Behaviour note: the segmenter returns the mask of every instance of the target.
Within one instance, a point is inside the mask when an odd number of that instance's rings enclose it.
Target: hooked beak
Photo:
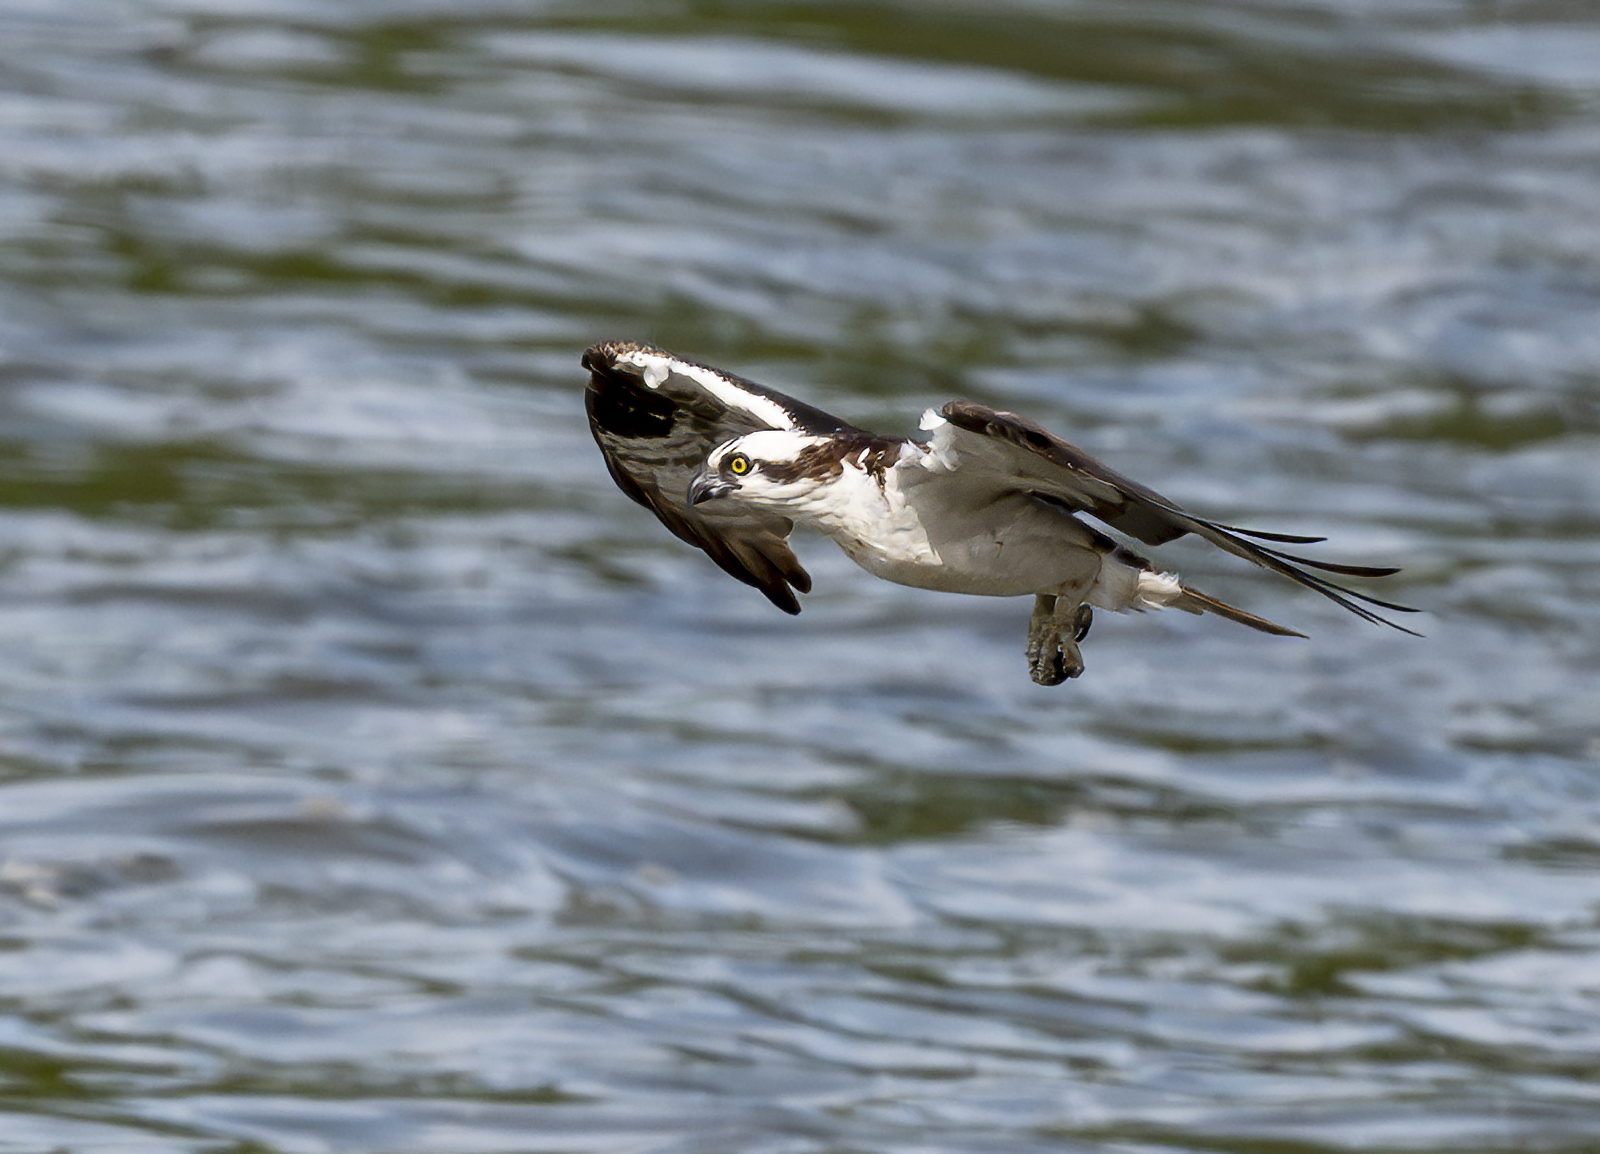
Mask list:
[[[727,496],[734,491],[734,485],[713,475],[708,475],[704,472],[699,472],[692,480],[688,490],[688,497],[690,505],[699,505],[705,502]]]

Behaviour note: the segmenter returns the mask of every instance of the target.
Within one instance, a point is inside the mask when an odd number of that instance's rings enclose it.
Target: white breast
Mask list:
[[[1100,553],[1092,547],[1093,535],[1061,511],[979,476],[962,476],[953,457],[912,445],[881,482],[849,459],[839,476],[790,507],[795,518],[833,538],[854,561],[876,576],[902,585],[956,593],[1009,596],[1088,585],[1100,574]]]
[[[899,467],[890,470],[882,485],[857,462],[846,460],[839,475],[793,508],[798,520],[834,539],[859,564],[885,579],[899,580],[888,571],[906,567],[937,568],[941,561],[915,508],[910,505],[896,479]]]

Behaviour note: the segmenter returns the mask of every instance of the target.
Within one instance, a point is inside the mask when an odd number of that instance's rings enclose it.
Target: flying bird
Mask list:
[[[1286,553],[1275,546],[1313,544],[1325,538],[1245,530],[1190,513],[1021,416],[960,399],[923,414],[924,440],[879,436],[759,384],[647,345],[616,340],[591,346],[581,360],[591,374],[585,400],[592,432],[617,486],[732,576],[760,590],[776,607],[795,615],[812,582],[789,546],[788,536],[797,522],[830,537],[867,572],[898,584],[946,592],[998,596],[1034,595],[1026,652],[1032,680],[1053,686],[1084,672],[1081,649],[1095,607],[1119,612],[1168,608],[1219,616],[1271,635],[1305,636],[1206,595],[1085,521],[1085,515],[1126,537],[1155,547],[1188,533],[1320,593],[1365,620],[1412,633],[1369,607],[1408,613],[1416,610],[1358,592],[1323,575],[1376,579],[1399,572],[1396,568],[1335,564]]]

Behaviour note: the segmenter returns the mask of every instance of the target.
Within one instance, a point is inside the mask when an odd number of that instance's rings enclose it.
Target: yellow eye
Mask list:
[[[728,470],[735,475],[743,475],[750,470],[751,464],[748,458],[742,454],[734,454],[727,463]]]

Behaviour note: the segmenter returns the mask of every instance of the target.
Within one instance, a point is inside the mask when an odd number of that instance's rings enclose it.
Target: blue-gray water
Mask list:
[[[1600,1148],[1600,13],[1586,4],[1317,0],[592,5],[388,0],[17,0],[0,8],[0,1151],[195,1154],[1122,1151],[1587,1151]],[[1080,682],[1037,689],[1021,657],[1028,603],[935,595],[875,583],[824,541],[799,542],[818,589],[792,620],[671,537],[611,485],[582,420],[582,348],[612,336],[655,341],[890,432],[958,394],[1027,413],[1173,497],[1229,522],[1329,535],[1332,558],[1406,567],[1388,591],[1425,609],[1423,642],[1366,625],[1301,590],[1186,542],[1162,552],[1206,589],[1313,635],[1284,641],[1180,614],[1098,620]]]

